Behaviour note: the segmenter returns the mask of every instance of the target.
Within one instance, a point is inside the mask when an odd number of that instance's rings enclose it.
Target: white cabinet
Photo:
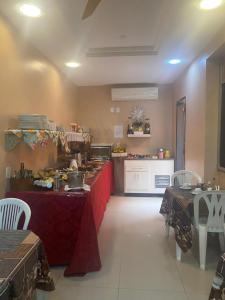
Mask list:
[[[174,172],[174,160],[125,160],[124,164],[124,192],[127,193],[164,193],[166,187],[170,185],[171,181],[171,177]]]
[[[125,166],[124,170],[125,174],[124,183],[125,193],[148,193],[149,191],[149,170],[148,166],[141,161],[134,160],[134,161],[125,160]]]

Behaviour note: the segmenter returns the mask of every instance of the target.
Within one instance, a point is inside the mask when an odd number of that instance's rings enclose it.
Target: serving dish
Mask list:
[[[191,190],[192,188],[192,186],[188,185],[182,185],[184,186],[180,186],[179,188],[185,190]]]
[[[201,189],[197,190],[196,189],[192,191],[191,194],[196,195],[203,192]]]

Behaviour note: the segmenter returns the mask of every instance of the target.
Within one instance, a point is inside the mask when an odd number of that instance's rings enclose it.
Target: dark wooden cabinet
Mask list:
[[[111,159],[113,160],[113,161],[114,179],[114,194],[123,194],[124,192],[124,163],[125,157],[115,157]]]

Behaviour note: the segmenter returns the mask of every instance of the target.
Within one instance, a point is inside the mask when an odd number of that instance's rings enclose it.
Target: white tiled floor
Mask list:
[[[157,300],[207,300],[218,257],[218,252],[208,250],[207,271],[201,271],[198,265],[197,254],[191,252],[182,256],[182,262],[177,262],[175,258],[175,244],[174,235],[172,230],[169,239],[165,237],[164,222],[163,217],[159,214],[159,210],[161,202],[161,198],[125,197],[120,197],[114,196],[109,203],[105,215],[104,220],[99,233],[99,244],[102,263],[102,271],[89,274],[82,278],[72,277],[67,278],[63,277],[63,272],[64,268],[53,268],[52,273],[55,279],[56,286],[56,290],[50,293],[38,292],[38,299],[49,300],[90,300],[148,300],[152,299]]]

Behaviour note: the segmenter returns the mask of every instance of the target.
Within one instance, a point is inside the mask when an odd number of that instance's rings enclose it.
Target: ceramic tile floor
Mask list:
[[[161,198],[125,197],[112,196],[107,208],[99,234],[99,244],[101,257],[103,266],[101,271],[89,274],[82,278],[71,277],[67,278],[63,277],[63,272],[64,268],[60,267],[51,269],[56,285],[56,291],[48,293],[38,291],[38,300],[128,300],[199,300],[207,300],[219,255],[218,251],[209,248],[207,255],[207,271],[200,271],[197,258],[197,250],[193,246],[193,251],[182,256],[182,262],[177,262],[175,258],[175,245],[174,234],[172,230],[169,239],[165,237],[164,223],[164,219],[159,213]]]

